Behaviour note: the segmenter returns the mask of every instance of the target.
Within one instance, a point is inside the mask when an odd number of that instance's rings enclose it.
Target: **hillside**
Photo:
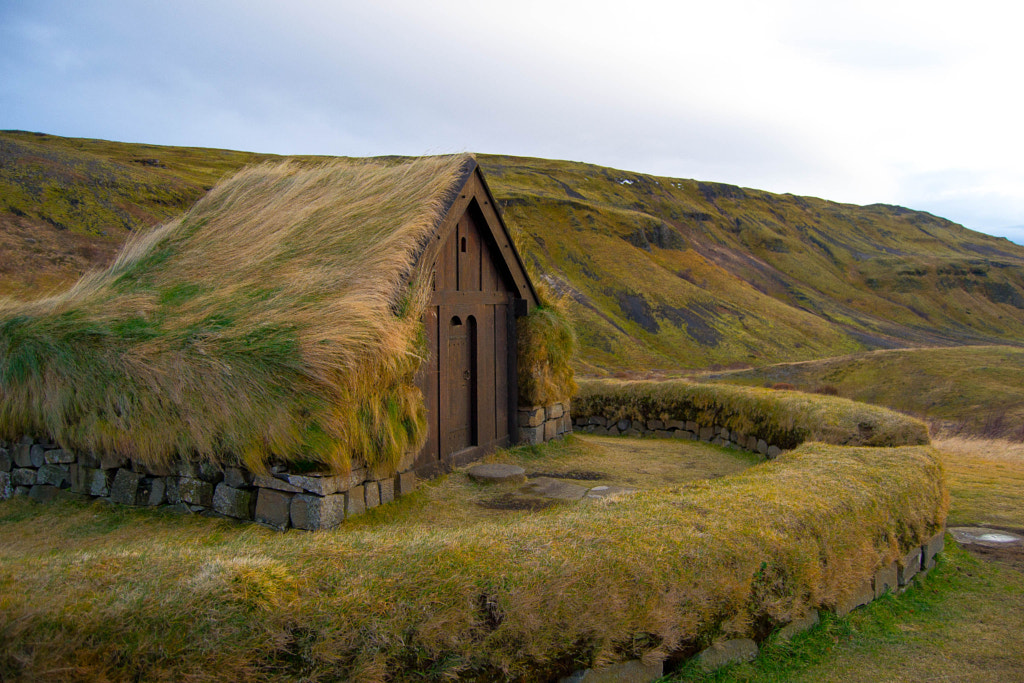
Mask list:
[[[883,204],[863,207],[704,182],[655,177],[579,163],[503,156],[477,155],[532,274],[566,296],[582,342],[581,370],[598,373],[634,369],[754,365],[819,358],[881,348],[1018,342],[1024,337],[1024,246],[978,233],[929,214]],[[184,211],[223,175],[270,155],[72,139],[24,132],[3,132],[0,143],[0,295],[27,297],[66,287],[89,268],[107,265],[125,237]]]
[[[888,407],[923,418],[942,422],[948,431],[1014,439],[1018,441],[1024,440],[1024,348],[1005,346],[972,346],[955,348],[934,348],[873,351],[820,360],[772,365],[754,369],[701,375],[701,379],[754,386],[784,383],[806,391],[834,388],[844,397]]]

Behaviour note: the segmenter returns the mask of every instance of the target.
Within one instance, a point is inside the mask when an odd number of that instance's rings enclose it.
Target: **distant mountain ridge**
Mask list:
[[[878,348],[989,343],[1020,344],[1024,337],[1024,246],[979,233],[930,214],[888,205],[855,206],[716,183],[653,176],[580,163],[493,155],[477,155],[533,277],[565,296],[581,340],[581,370],[595,372],[749,365],[819,358]],[[165,147],[62,138],[25,132],[2,132],[0,146],[0,295],[35,296],[50,288],[66,287],[87,268],[104,265],[127,236],[184,210],[225,174],[273,156],[223,150]]]

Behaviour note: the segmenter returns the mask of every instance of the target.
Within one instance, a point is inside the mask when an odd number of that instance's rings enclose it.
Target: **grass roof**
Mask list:
[[[426,432],[423,400],[412,379],[425,350],[420,323],[428,285],[414,271],[418,257],[462,181],[471,159],[465,155],[411,160],[334,160],[314,165],[286,162],[249,167],[219,184],[184,215],[132,240],[108,270],[86,276],[68,292],[36,302],[0,301],[0,432],[10,435],[46,432],[67,447],[120,452],[153,465],[179,456],[222,463],[233,460],[260,471],[273,459],[316,462],[340,471],[362,461],[380,470],[392,469],[403,455],[418,448]]]

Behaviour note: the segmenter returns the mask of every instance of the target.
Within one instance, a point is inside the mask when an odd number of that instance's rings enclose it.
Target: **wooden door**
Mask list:
[[[447,451],[453,453],[476,445],[476,403],[477,393],[476,322],[474,316],[469,316],[464,320],[459,316],[453,316],[450,320],[448,335],[447,371],[445,380],[448,388]]]

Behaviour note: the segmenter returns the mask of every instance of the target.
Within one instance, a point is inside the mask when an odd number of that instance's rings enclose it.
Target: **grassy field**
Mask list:
[[[941,432],[959,432],[989,437],[1024,439],[1024,348],[1013,346],[969,346],[878,351],[797,363],[786,363],[748,370],[703,374],[701,379],[753,386],[787,384],[804,391],[811,392],[830,387],[845,397],[890,408],[936,422]]]
[[[764,465],[750,456],[689,442],[579,437],[562,444],[505,452],[497,457],[541,474],[575,477],[577,482],[632,485],[642,491],[611,500],[560,504],[535,512],[490,504],[510,493],[507,487],[484,487],[457,473],[431,482],[410,496],[327,533],[280,533],[218,519],[69,501],[43,506],[22,498],[0,503],[0,664],[3,680],[427,680],[466,675],[479,680],[555,678],[592,663],[696,647],[717,632],[748,633],[807,608],[806,602],[835,600],[847,590],[846,577],[872,568],[911,527],[921,539],[943,502],[932,484],[935,466],[930,448],[875,449],[805,448]],[[840,574],[817,571],[823,553]],[[783,533],[799,518],[802,534]],[[766,566],[776,583],[762,584]]]

